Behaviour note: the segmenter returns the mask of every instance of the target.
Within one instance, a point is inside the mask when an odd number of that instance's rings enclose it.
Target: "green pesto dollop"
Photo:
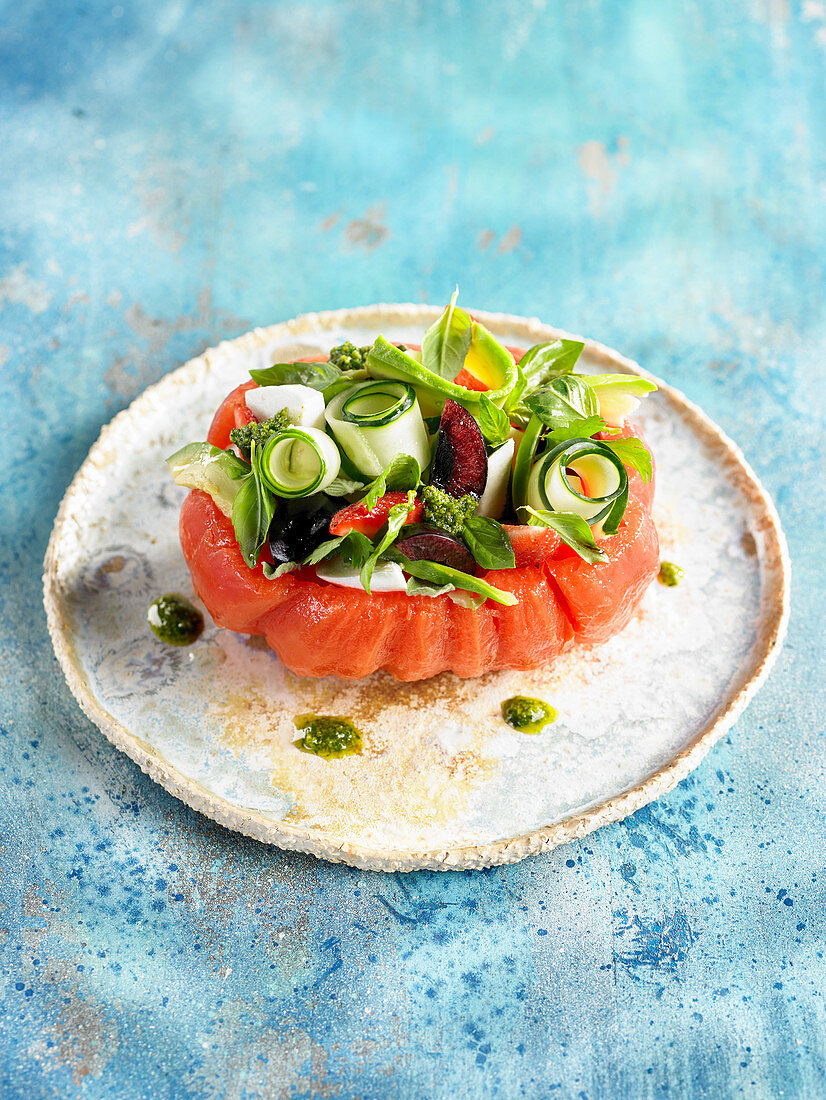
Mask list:
[[[662,561],[660,565],[658,576],[658,581],[665,586],[672,587],[678,585],[685,575],[683,569],[674,563]]]
[[[501,705],[502,718],[515,729],[525,733],[537,733],[557,718],[557,711],[542,700],[518,695],[505,700]]]
[[[424,520],[456,536],[461,533],[468,518],[474,513],[479,502],[477,498],[467,495],[458,498],[434,486],[429,485],[423,487],[420,492],[424,507]]]
[[[147,620],[152,630],[159,639],[169,645],[184,646],[194,643],[203,630],[204,622],[202,614],[186,599],[176,593],[166,593],[153,601],[147,612]]]
[[[329,759],[360,753],[362,746],[362,733],[348,718],[341,716],[320,716],[306,714],[298,716],[294,719],[295,726],[305,734],[296,743],[301,750]]]

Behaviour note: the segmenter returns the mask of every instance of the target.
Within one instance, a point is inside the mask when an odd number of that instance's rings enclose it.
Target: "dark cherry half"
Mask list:
[[[426,560],[436,562],[472,575],[476,573],[476,563],[470,551],[461,539],[438,527],[427,524],[412,524],[404,528],[404,537],[395,542],[395,548],[411,560]]]
[[[474,417],[458,403],[447,399],[442,413],[431,471],[430,483],[456,497],[471,494],[480,498],[486,486],[488,465],[484,438]]]

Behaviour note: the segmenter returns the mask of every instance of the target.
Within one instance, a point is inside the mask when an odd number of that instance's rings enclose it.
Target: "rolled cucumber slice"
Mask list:
[[[303,497],[324,490],[338,475],[341,463],[340,455],[334,441],[323,432],[316,429],[293,426],[278,434],[270,437],[265,446],[260,461],[260,471],[265,482],[277,495],[287,498]]]
[[[325,431],[324,400],[322,393],[308,386],[297,384],[286,384],[254,388],[246,392],[246,405],[259,421],[269,419],[282,410],[286,410],[293,424]]]
[[[343,450],[361,473],[371,478],[378,477],[394,457],[400,454],[410,454],[424,470],[430,459],[428,437],[414,389],[406,383],[387,380],[360,383],[332,398],[326,410],[327,423]]]
[[[538,511],[572,512],[582,517],[592,527],[597,527],[605,534],[615,533],[626,507],[628,495],[627,473],[620,459],[601,442],[590,439],[567,440],[542,456],[532,467],[527,489],[527,504]]]

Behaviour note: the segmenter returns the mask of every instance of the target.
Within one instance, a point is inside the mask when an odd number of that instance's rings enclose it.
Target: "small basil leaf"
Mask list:
[[[300,384],[319,390],[323,390],[341,377],[341,370],[329,363],[317,363],[295,362],[293,363],[277,363],[268,368],[249,371],[253,380],[261,386],[268,386],[286,384]]]
[[[592,564],[609,562],[606,553],[597,545],[592,532],[584,518],[572,512],[559,512],[537,511],[529,506],[523,506],[518,510],[528,513],[530,526],[543,526],[551,529],[584,560]]]
[[[507,413],[493,403],[486,395],[482,394],[479,405],[479,409],[476,418],[483,435],[488,444],[494,448],[501,446],[509,436],[511,427]]]
[[[370,510],[375,507],[379,499],[389,491],[408,491],[417,487],[421,477],[421,469],[416,459],[409,455],[403,453],[395,456],[384,470],[370,485],[367,493],[363,499],[359,502]]]
[[[314,565],[338,550],[347,536],[337,536],[323,542],[304,558],[303,565]]]
[[[616,455],[624,465],[633,467],[640,475],[644,482],[649,482],[653,475],[653,468],[651,454],[640,439],[633,438],[612,441],[606,440],[606,444]]]
[[[595,416],[599,414],[599,405],[593,390],[582,376],[571,374],[551,380],[549,384],[552,390],[559,394],[569,405],[581,415],[586,416]]]
[[[538,417],[544,424],[552,429],[565,427],[572,420],[585,418],[598,414],[598,405],[593,391],[583,380],[576,376],[567,376],[553,380],[547,387],[536,391],[525,398],[525,406]]]
[[[340,556],[352,567],[360,570],[369,556],[373,553],[374,547],[372,541],[361,532],[351,531],[345,538],[339,550]]]
[[[525,375],[527,386],[532,389],[545,384],[555,378],[572,372],[584,348],[584,342],[560,338],[551,342],[533,346],[522,358],[519,365]]]
[[[517,366],[517,379],[512,389],[506,398],[503,407],[506,413],[510,413],[519,406],[522,396],[527,387],[527,379],[520,363]]]
[[[606,430],[605,420],[598,416],[574,419],[550,432],[547,437],[549,448],[569,439],[575,439],[579,438],[586,439],[590,438],[599,432]]]
[[[484,569],[491,570],[515,568],[515,556],[509,536],[502,525],[495,520],[484,516],[472,515],[466,520],[463,531],[463,537],[478,564]]]
[[[384,535],[361,566],[360,577],[361,583],[366,592],[370,593],[370,584],[374,568],[381,555],[388,549],[398,536],[406,522],[411,508],[415,500],[415,495],[411,490],[408,494],[407,500],[393,506],[389,511]]]
[[[329,496],[336,497],[340,497],[358,493],[364,490],[365,486],[364,482],[351,479],[345,477],[339,476],[325,487],[324,492]]]
[[[448,381],[453,381],[463,366],[471,342],[472,330],[472,318],[457,306],[458,286],[441,317],[425,333],[422,340],[422,366]]]
[[[275,508],[274,496],[264,485],[260,471],[260,462],[254,441],[251,446],[251,472],[242,483],[232,505],[232,522],[239,548],[249,568],[255,568],[261,548],[266,539]]]

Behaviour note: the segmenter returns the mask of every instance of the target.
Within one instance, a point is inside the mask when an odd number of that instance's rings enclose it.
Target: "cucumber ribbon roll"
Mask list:
[[[616,532],[625,510],[628,497],[628,478],[623,462],[603,443],[593,439],[575,439],[564,441],[541,456],[532,467],[528,484],[527,504],[537,510],[575,513],[585,519],[589,526],[600,528],[603,534],[612,534]]]
[[[325,432],[309,427],[292,426],[269,438],[263,450],[260,461],[261,476],[266,483],[277,495],[287,498],[304,497],[324,490],[338,475],[341,461],[339,452],[334,441]]]
[[[340,446],[361,473],[371,478],[378,477],[394,457],[406,453],[416,459],[421,469],[426,468],[430,458],[428,436],[414,390],[408,383],[387,380],[363,382],[335,396],[326,407],[326,420]]]

